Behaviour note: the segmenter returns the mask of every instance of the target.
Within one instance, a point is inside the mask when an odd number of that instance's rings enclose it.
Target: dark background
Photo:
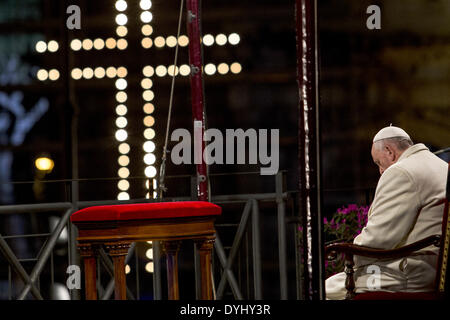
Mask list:
[[[320,58],[320,104],[324,216],[329,216],[338,208],[349,203],[368,204],[379,176],[370,156],[371,140],[378,130],[392,123],[406,130],[415,142],[423,142],[433,151],[447,147],[450,143],[449,113],[450,109],[450,0],[392,0],[388,1],[344,0],[318,0],[318,15]],[[270,0],[261,1],[213,0],[202,2],[202,34],[238,33],[241,39],[238,45],[204,47],[204,63],[240,62],[243,72],[235,74],[205,76],[205,96],[208,127],[220,129],[280,129],[280,170],[286,170],[286,190],[298,189],[297,159],[298,97],[296,67],[295,2]],[[70,178],[65,140],[67,132],[65,96],[65,85],[62,78],[56,81],[38,81],[35,74],[38,69],[64,68],[66,50],[60,47],[56,53],[36,53],[35,46],[36,41],[63,40],[67,15],[62,0],[0,0],[0,75],[19,75],[21,80],[0,82],[0,91],[8,95],[18,90],[24,93],[23,105],[28,111],[40,97],[46,97],[50,104],[49,110],[33,127],[21,146],[2,145],[0,151],[11,150],[14,157],[11,174],[14,185],[14,201],[8,204],[67,201],[66,182],[45,182],[42,197],[37,197],[32,187],[36,177],[34,159],[45,152],[55,160],[55,168],[44,178],[52,181]],[[115,139],[115,94],[114,79],[73,80],[74,96],[79,112],[78,144],[79,174],[81,200],[97,200],[116,199],[118,191],[115,183],[105,179],[117,178],[118,143]],[[141,37],[138,0],[128,2],[127,50],[96,50],[71,52],[74,67],[123,66],[127,68],[128,142],[131,146],[130,159],[130,198],[145,198],[143,151],[143,102],[140,84],[143,65],[173,64],[174,47],[143,49],[140,44]],[[69,39],[116,38],[114,1],[85,1],[71,1],[81,7],[81,30],[68,31]],[[262,177],[258,175],[231,175],[211,177],[211,193],[215,195],[269,192],[275,191],[274,177]],[[170,77],[159,78],[154,75],[153,80],[157,167],[160,162],[169,103]],[[176,35],[179,1],[155,0],[152,5],[154,33],[152,37]],[[175,90],[171,129],[180,128],[192,129],[189,77],[177,77]],[[375,3],[381,7],[381,30],[368,30],[366,26],[366,7]],[[258,172],[260,165],[212,165],[209,173]],[[189,180],[168,178],[169,196],[190,195]],[[167,175],[191,175],[196,171],[192,165],[177,166],[168,161]],[[181,47],[178,64],[188,63],[187,47]],[[19,62],[15,68],[9,70],[6,65],[15,57]],[[267,250],[277,245],[268,241]],[[181,33],[186,34],[185,21]]]

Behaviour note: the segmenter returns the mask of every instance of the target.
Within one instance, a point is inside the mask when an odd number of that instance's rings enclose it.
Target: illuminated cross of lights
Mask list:
[[[131,147],[127,142],[128,136],[126,128],[128,124],[127,116],[127,94],[125,90],[128,84],[126,79],[128,72],[127,68],[123,66],[118,67],[110,66],[108,67],[97,67],[75,68],[71,70],[71,77],[75,80],[81,80],[98,79],[107,77],[115,80],[117,106],[115,110],[117,116],[115,121],[116,129],[115,137],[118,142],[118,149],[119,155],[117,159],[119,166],[117,173],[120,179],[117,185],[118,191],[117,200],[130,200],[128,190],[130,185],[127,179],[130,175],[128,167],[130,160],[129,156]],[[154,76],[161,77],[177,75],[190,76],[191,69],[187,63],[179,66],[169,65],[161,65],[155,66],[147,65],[142,68],[143,77],[141,81],[143,105],[143,121],[145,128],[143,134],[145,140],[143,147],[145,154],[143,159],[145,166],[144,173],[147,178],[151,179],[152,187],[149,180],[145,181],[147,191],[146,198],[156,198],[156,191],[151,196],[149,192],[151,186],[154,191],[157,186],[155,177],[157,173],[155,166],[156,158],[154,152],[156,147],[153,141],[156,134],[153,128],[155,121],[153,114],[155,107],[153,102],[155,95],[152,89]],[[73,39],[70,44],[70,49],[74,51],[107,50],[125,50],[128,45],[126,38],[128,31],[127,26],[128,18],[125,12],[128,6],[126,0],[116,0],[115,5],[117,12],[115,19],[117,37],[110,37],[106,39],[97,38],[93,40],[89,39]],[[152,0],[140,0],[140,19],[142,23],[141,31],[142,35],[141,43],[142,49],[149,49],[153,47],[160,49],[165,47],[174,48],[177,44],[181,47],[187,47],[189,40],[186,35],[182,35],[178,38],[172,35],[166,37],[162,36],[151,37],[153,33],[153,28],[151,24],[153,17],[151,10],[152,6]],[[224,63],[215,64],[209,63],[204,66],[204,73],[209,76],[217,74],[222,75],[230,73],[237,74],[241,72],[242,68],[238,61],[230,64]],[[223,46],[227,44],[236,45],[241,41],[238,33],[232,33],[228,35],[220,34],[214,36],[210,34],[203,36],[202,41],[204,46],[218,45]],[[51,40],[47,42],[38,40],[35,47],[37,52],[42,53],[49,52],[53,53],[59,51],[59,45],[57,41]],[[39,69],[36,76],[41,81],[55,81],[59,79],[61,73],[56,69]]]

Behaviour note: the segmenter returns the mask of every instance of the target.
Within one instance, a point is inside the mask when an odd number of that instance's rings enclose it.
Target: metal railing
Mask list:
[[[277,299],[303,299],[303,279],[301,249],[301,240],[296,233],[301,222],[295,202],[298,198],[298,191],[286,191],[284,185],[285,172],[279,172],[269,184],[274,192],[219,195],[212,195],[210,201],[223,207],[224,213],[216,224],[216,240],[214,248],[213,266],[215,285],[215,298],[220,299],[257,299],[274,298],[272,291],[277,291]],[[143,198],[124,201],[113,200],[60,202],[31,204],[7,205],[0,206],[0,216],[21,213],[42,213],[59,212],[61,215],[55,227],[49,232],[15,235],[0,236],[0,249],[8,264],[8,299],[43,299],[48,297],[42,291],[40,280],[46,266],[50,269],[47,276],[51,285],[55,283],[54,249],[63,230],[67,229],[67,265],[81,265],[76,244],[77,229],[70,223],[70,216],[73,212],[82,208],[96,205],[152,202],[156,200]],[[139,250],[139,246],[133,244],[126,258],[126,263],[135,266],[127,277],[128,284],[127,295],[128,299],[145,299],[146,286],[151,285],[144,281]],[[112,262],[105,252],[101,251],[98,266],[98,283],[99,299],[111,299],[114,288]],[[165,293],[163,263],[158,242],[153,242],[154,267],[152,281],[152,299],[164,299]],[[46,240],[36,257],[30,258],[18,258],[7,242],[20,238],[34,239],[41,238]],[[347,193],[351,190],[363,202],[369,205],[375,188],[324,189],[324,199],[334,194]],[[267,267],[263,257],[268,247],[266,236],[261,229],[269,224],[270,237],[276,239],[272,256],[277,262]],[[173,197],[168,197],[163,201],[195,200],[195,176],[183,175],[167,178],[180,179],[190,179],[191,195]],[[24,284],[15,298],[12,293],[12,284],[14,275]],[[269,267],[272,277],[276,273],[278,288],[270,287],[265,276]],[[193,245],[193,256],[196,278],[200,279],[196,249]],[[83,290],[74,289],[69,291],[72,299],[80,299],[83,295]],[[238,222],[229,222],[229,216],[236,218]],[[73,184],[82,181],[60,181]],[[198,294],[199,284],[197,280],[195,288]],[[288,280],[295,276],[295,282]],[[58,274],[60,278],[69,276]],[[35,263],[32,268],[28,267],[31,263]],[[257,172],[245,174],[260,174]],[[287,215],[290,210],[293,214]],[[261,205],[265,208],[262,212]]]
[[[274,177],[275,192],[267,193],[224,195],[211,196],[211,201],[225,207],[229,204],[244,204],[244,208],[240,216],[240,221],[231,247],[226,246],[222,241],[221,229],[225,228],[229,229],[226,221],[217,224],[217,238],[215,246],[215,270],[221,269],[215,278],[219,279],[216,291],[216,298],[221,299],[226,293],[226,285],[230,285],[234,299],[248,299],[250,295],[244,295],[236,279],[234,268],[236,255],[241,248],[247,229],[251,230],[252,274],[252,279],[246,279],[247,288],[251,280],[254,289],[251,298],[260,299],[264,298],[263,289],[260,225],[265,216],[261,216],[259,208],[260,202],[271,202],[277,205],[277,227],[275,231],[278,235],[278,248],[280,287],[280,299],[287,299],[288,293],[287,282],[286,226],[285,207],[289,194],[282,187],[283,172]],[[53,252],[58,239],[65,227],[68,232],[67,247],[67,265],[80,265],[76,244],[76,230],[70,222],[70,215],[76,210],[90,206],[109,204],[148,202],[155,201],[147,199],[134,199],[127,201],[108,200],[104,201],[84,201],[10,205],[0,205],[0,215],[23,213],[37,213],[62,212],[61,217],[52,231],[47,233],[0,236],[0,247],[8,265],[8,297],[12,300],[12,270],[24,284],[16,298],[20,300],[29,298],[40,299],[44,298],[39,286],[39,279],[50,259],[50,278],[53,285],[55,271],[53,259]],[[18,258],[8,244],[6,240],[33,237],[47,238],[38,255],[34,258],[28,259]],[[155,256],[153,284],[154,290],[154,299],[163,299],[163,287],[161,283],[161,266],[158,258],[161,253],[156,251],[158,246],[156,242],[153,247]],[[135,295],[129,289],[127,293],[129,299],[139,299],[140,288],[139,275],[138,256],[135,252],[136,248],[133,244],[127,257],[127,263],[134,257],[136,274],[135,289]],[[104,288],[99,280],[98,286],[100,294],[100,299],[109,299],[113,291],[114,285],[112,277]],[[99,258],[103,267],[103,273],[99,268],[99,273],[104,279],[105,269],[107,274],[112,275],[112,262],[103,251]],[[191,200],[192,196],[163,199],[167,201]],[[71,290],[71,299],[80,299],[80,294],[79,290]],[[25,269],[23,263],[36,263],[29,274]],[[194,249],[194,259],[196,263],[196,253]],[[230,249],[227,256],[227,249]]]

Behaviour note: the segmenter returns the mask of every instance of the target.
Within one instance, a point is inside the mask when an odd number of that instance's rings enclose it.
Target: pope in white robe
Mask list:
[[[409,135],[402,129],[390,126],[381,130],[373,139],[372,156],[380,171],[381,176],[377,185],[374,199],[369,210],[367,224],[353,242],[354,244],[381,249],[393,249],[407,245],[435,234],[441,234],[448,164],[430,152],[424,144],[420,143],[413,145]],[[392,260],[378,260],[359,256],[355,256],[355,286],[356,293],[371,291],[404,292],[424,292],[433,290],[436,276],[438,248],[434,246],[429,246],[405,258]],[[342,272],[326,279],[326,298],[336,300],[345,298],[345,273]]]

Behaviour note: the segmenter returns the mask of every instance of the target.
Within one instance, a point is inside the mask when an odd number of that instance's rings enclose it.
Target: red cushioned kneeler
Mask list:
[[[131,204],[95,206],[82,209],[74,213],[70,218],[72,222],[116,221],[148,219],[156,219],[186,217],[211,216],[221,214],[221,208],[212,203],[201,201],[181,201],[179,202],[145,203]]]
[[[177,254],[182,240],[193,240],[198,250],[200,266],[201,286],[200,299],[212,299],[213,295],[212,290],[211,264],[212,250],[215,238],[214,222],[217,216],[221,214],[221,208],[214,204],[202,201],[182,201],[176,202],[145,203],[96,206],[83,209],[72,214],[71,222],[75,224],[78,230],[77,238],[80,255],[84,261],[86,299],[97,299],[96,278],[96,259],[99,248],[104,248],[114,261],[115,298],[121,300],[126,298],[126,281],[124,261],[131,243],[137,241],[161,241],[162,247],[167,260],[168,299],[179,299],[178,279]]]

